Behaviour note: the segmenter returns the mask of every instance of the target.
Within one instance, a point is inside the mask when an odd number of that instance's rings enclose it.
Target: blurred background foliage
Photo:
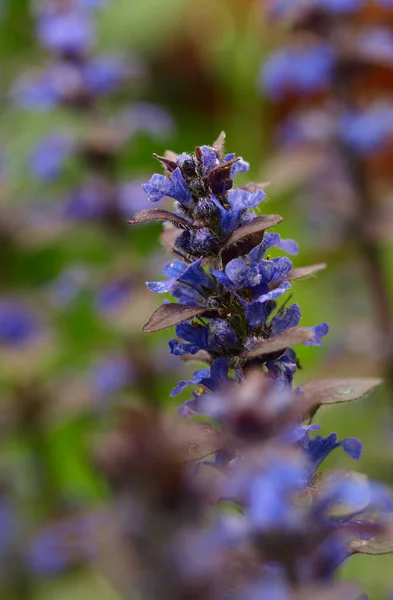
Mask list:
[[[59,106],[46,111],[22,109],[10,97],[9,90],[26,71],[46,64],[47,54],[37,41],[29,0],[3,0],[0,19],[1,87],[0,149],[1,153],[0,226],[0,281],[2,297],[25,301],[37,315],[44,333],[24,348],[0,347],[1,427],[0,461],[1,481],[23,530],[22,541],[61,518],[93,512],[108,503],[108,488],[94,466],[94,448],[103,432],[114,424],[119,405],[144,399],[145,392],[169,406],[171,387],[191,369],[167,353],[168,331],[146,339],[138,332],[159,301],[143,287],[144,279],[159,279],[165,255],[159,243],[160,225],[127,228],[125,213],[120,224],[90,221],[64,226],[47,219],[51,204],[80,180],[84,166],[72,156],[59,178],[49,183],[34,176],[29,161],[32,149],[55,128],[81,137],[90,131],[95,115]],[[105,100],[104,119],[108,119],[123,105],[142,100],[167,109],[174,125],[159,135],[137,130],[124,144],[116,166],[116,177],[125,181],[146,181],[157,168],[151,153],[162,154],[168,148],[178,152],[191,150],[198,144],[211,144],[221,130],[227,132],[227,148],[251,163],[250,179],[270,181],[267,210],[285,217],[279,233],[301,243],[295,266],[327,261],[328,270],[293,286],[294,299],[302,305],[305,326],[327,320],[332,328],[321,349],[300,348],[300,382],[316,377],[379,374],[370,288],[356,246],[350,242],[330,243],[331,225],[314,227],[307,204],[298,193],[302,167],[296,153],[276,154],[273,124],[278,115],[258,86],[259,69],[272,47],[277,47],[287,34],[285,28],[269,23],[261,0],[109,0],[95,16],[97,31],[96,46],[101,53],[118,52],[143,64],[143,74],[126,87],[118,97]],[[386,386],[358,404],[324,410],[319,416],[323,434],[335,430],[340,437],[357,435],[364,441],[364,455],[356,468],[392,485],[393,425],[391,409],[393,399]],[[0,598],[72,599],[114,600],[119,597],[100,570],[77,561],[73,568],[47,571],[16,589],[8,582]],[[359,580],[375,599],[384,597],[391,581],[392,557],[355,557],[343,568],[343,577]],[[74,297],[53,302],[54,283],[69,268],[81,273]],[[97,299],[103,288],[118,278],[130,279],[129,293],[120,293],[120,300],[102,311]],[[392,240],[387,235],[381,243],[386,279],[393,294]],[[126,356],[131,373],[103,368],[109,359]],[[349,458],[336,454],[330,464],[349,466]],[[63,293],[76,284],[64,282]]]

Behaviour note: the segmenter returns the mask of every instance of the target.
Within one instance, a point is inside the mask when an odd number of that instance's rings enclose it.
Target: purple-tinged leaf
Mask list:
[[[363,525],[367,532],[364,532],[362,527],[359,528],[359,537],[355,537],[351,541],[350,546],[351,550],[355,553],[375,555],[388,554],[393,553],[393,529],[391,526],[384,529],[380,526],[378,532],[378,527],[374,526],[376,530],[375,532],[367,531],[367,525],[369,525],[368,530],[370,526],[367,522]]]
[[[297,268],[292,269],[288,274],[287,279],[290,280],[294,280],[304,278],[314,274],[326,268],[327,265],[325,263],[322,263],[309,266]]]
[[[303,419],[309,418],[313,416],[320,406],[327,404],[331,404],[351,401],[362,397],[382,383],[382,379],[376,378],[350,378],[346,379],[324,379],[311,381],[303,385],[300,389],[302,393],[302,398],[308,407],[306,411],[302,411],[302,415]]]
[[[171,159],[166,156],[160,156],[155,153],[153,153],[153,157],[164,165],[166,171],[170,174],[174,172],[176,170],[177,166],[176,160]]]
[[[283,219],[278,215],[263,215],[257,217],[247,224],[241,227],[234,231],[228,239],[223,249],[225,249],[234,244],[238,242],[244,238],[255,233],[262,232],[271,227],[280,223]]]
[[[190,222],[183,218],[169,211],[163,209],[153,208],[151,209],[146,209],[139,212],[132,219],[128,221],[128,224],[138,224],[154,220],[160,220],[169,221],[175,225],[175,227],[183,229],[194,229],[194,226]]]
[[[176,162],[179,155],[175,152],[171,150],[165,150],[164,154],[164,158],[173,162]]]
[[[201,307],[182,305],[183,304],[168,303],[160,306],[153,314],[148,321],[143,327],[143,333],[149,333],[162,330],[173,326],[184,321],[191,319],[207,311],[207,307]]]
[[[225,143],[226,135],[224,131],[222,131],[212,145],[213,150],[215,151],[216,155],[219,160],[223,160],[222,159],[224,155],[224,147]]]
[[[278,335],[255,344],[252,348],[242,355],[242,357],[247,359],[284,350],[289,347],[309,341],[313,338],[313,333],[309,328],[301,327],[293,327],[286,330],[282,333]]]
[[[327,583],[322,583],[318,585],[307,586],[298,588],[291,596],[291,600],[314,600],[318,597],[318,600],[365,600],[362,596],[359,588],[356,584],[344,582],[336,583],[330,581]]]

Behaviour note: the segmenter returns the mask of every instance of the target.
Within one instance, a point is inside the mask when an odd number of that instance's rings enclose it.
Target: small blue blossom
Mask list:
[[[93,39],[93,29],[90,17],[86,11],[75,9],[74,10],[53,12],[48,11],[44,14],[41,14],[38,19],[37,30],[39,39],[42,45],[53,52],[66,53],[74,53],[79,54],[83,53],[92,45]]]
[[[89,376],[93,391],[94,396],[100,401],[114,395],[132,383],[134,376],[132,365],[123,356],[118,357],[112,357],[98,363],[92,370]]]
[[[3,299],[0,302],[0,344],[11,347],[18,348],[24,346],[35,340],[40,331],[40,327],[36,316],[26,307],[21,305],[18,301]]]
[[[64,164],[67,159],[72,153],[74,146],[72,140],[66,135],[58,134],[54,134],[41,141],[33,150],[30,154],[30,168],[35,176],[45,181],[49,181],[57,178],[61,172]]]
[[[355,151],[362,155],[381,148],[389,141],[391,141],[393,134],[393,108],[389,105],[375,105],[366,110],[343,114],[340,120],[340,133],[341,139]]]
[[[188,286],[194,290],[203,297],[205,289],[211,289],[214,287],[214,283],[212,279],[204,270],[201,265],[202,259],[199,259],[187,266],[179,260],[175,260],[164,268],[164,274],[168,276],[169,280],[158,282],[148,282],[147,286],[150,291],[161,293],[170,292],[176,282]]]
[[[272,99],[279,99],[291,91],[302,93],[308,93],[316,91],[326,86],[330,81],[335,60],[334,51],[328,43],[321,43],[310,48],[295,48],[280,50],[270,56],[262,70],[260,78],[261,85]]]
[[[156,202],[160,200],[165,196],[168,196],[178,201],[182,205],[187,208],[191,207],[192,203],[191,193],[186,184],[180,169],[178,168],[173,172],[171,181],[165,176],[156,174],[152,176],[148,184],[143,184],[142,187],[151,202]]]
[[[337,436],[335,433],[331,433],[328,437],[317,436],[312,439],[305,441],[304,447],[313,473],[317,470],[328,455],[335,449],[341,447],[352,459],[357,460],[360,458],[362,449],[362,443],[356,438],[346,438],[340,441],[337,440]]]
[[[200,384],[211,391],[218,391],[226,382],[230,381],[228,375],[228,361],[226,357],[214,360],[210,368],[201,369],[193,373],[193,377],[186,381],[179,382],[170,395],[174,396],[182,392],[187,386]]]
[[[95,306],[98,311],[102,313],[107,313],[118,308],[118,307],[123,305],[125,301],[129,299],[134,287],[132,280],[128,277],[122,277],[102,287],[98,292],[95,301]]]

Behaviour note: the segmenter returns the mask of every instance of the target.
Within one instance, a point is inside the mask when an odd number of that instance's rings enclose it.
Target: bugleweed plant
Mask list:
[[[235,175],[248,169],[246,161],[224,152],[224,134],[211,146],[196,147],[194,154],[155,156],[164,166],[164,174],[155,174],[143,188],[153,203],[168,195],[175,200],[175,212],[153,208],[139,212],[130,223],[136,224],[156,219],[164,220],[164,243],[172,250],[173,260],[164,268],[165,280],[146,284],[153,292],[170,293],[176,302],[164,301],[143,328],[146,333],[176,326],[176,338],[169,342],[171,352],[187,360],[204,361],[207,366],[174,387],[173,396],[188,386],[197,386],[179,410],[181,416],[163,415],[155,406],[128,412],[121,425],[102,447],[99,458],[112,483],[117,505],[118,553],[110,546],[114,576],[125,597],[133,598],[138,588],[143,599],[236,598],[311,598],[326,593],[328,598],[360,598],[356,586],[336,583],[337,569],[352,553],[390,553],[392,497],[386,488],[352,471],[324,472],[320,465],[333,450],[341,447],[354,461],[361,455],[361,443],[356,437],[339,440],[334,432],[325,437],[312,433],[320,428],[311,420],[321,405],[354,400],[378,385],[379,379],[323,379],[292,388],[298,362],[293,347],[298,344],[318,345],[329,329],[325,323],[312,327],[300,325],[301,309],[286,296],[292,281],[319,271],[324,265],[295,268],[287,256],[274,257],[275,249],[294,254],[298,244],[267,231],[282,221],[278,215],[255,214],[265,197],[262,185],[253,183],[234,188]]]
[[[368,354],[378,356],[377,367],[392,386],[393,358],[392,338],[393,316],[383,243],[391,238],[391,205],[389,191],[391,184],[391,159],[393,132],[391,92],[393,84],[393,56],[392,2],[388,0],[270,0],[263,5],[266,15],[277,27],[284,26],[287,34],[278,48],[271,52],[261,68],[260,84],[277,118],[275,136],[279,152],[288,152],[287,157],[303,157],[303,173],[298,181],[303,198],[308,198],[307,214],[318,241],[322,240],[330,247],[354,246],[365,275],[366,291],[372,303],[374,322],[371,326],[376,339]],[[280,164],[286,159],[281,155]]]

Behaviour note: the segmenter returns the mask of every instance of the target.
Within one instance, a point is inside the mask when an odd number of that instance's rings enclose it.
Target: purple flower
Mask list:
[[[366,154],[372,151],[380,149],[385,144],[391,140],[393,133],[393,107],[389,104],[377,104],[363,111],[353,112],[348,112],[341,117],[340,122],[340,135],[342,140],[352,148],[356,152],[360,154]]]
[[[77,9],[66,11],[52,11],[48,10],[39,16],[37,27],[39,40],[43,46],[53,52],[63,53],[82,54],[92,45],[93,39],[93,29],[90,17],[86,10]]]
[[[42,140],[33,150],[30,154],[30,167],[35,176],[43,180],[49,181],[57,178],[60,174],[64,164],[67,159],[71,154],[74,146],[72,140],[66,135],[58,134],[54,134]]]
[[[320,43],[311,47],[286,49],[277,51],[269,57],[261,72],[260,81],[261,85],[272,99],[281,99],[288,91],[292,91],[304,94],[316,91],[324,87],[329,83],[334,65],[335,59],[333,48],[328,43]]]
[[[128,360],[120,356],[118,357],[115,356],[101,361],[93,368],[90,374],[90,379],[94,396],[100,401],[114,395],[132,383],[134,375],[132,366]]]
[[[96,310],[102,313],[106,313],[116,309],[129,299],[134,287],[132,280],[128,277],[122,277],[111,282],[103,286],[98,292],[95,301]]]
[[[6,346],[18,348],[26,345],[33,341],[39,333],[40,329],[37,317],[26,307],[15,300],[2,299],[0,302],[0,343]]]

